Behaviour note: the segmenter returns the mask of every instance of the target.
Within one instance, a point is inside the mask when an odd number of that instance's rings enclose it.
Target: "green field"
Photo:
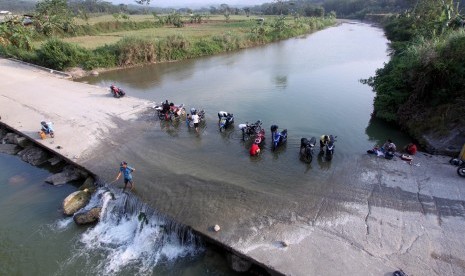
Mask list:
[[[197,39],[221,35],[228,33],[232,33],[239,35],[249,32],[252,27],[259,26],[258,17],[248,17],[240,15],[231,16],[227,23],[223,15],[218,15],[214,16],[210,16],[201,23],[185,23],[185,27],[179,28],[168,25],[161,27],[146,28],[137,30],[130,30],[107,32],[94,35],[79,36],[64,38],[64,42],[69,42],[88,49],[94,49],[98,47],[115,43],[125,37],[132,37],[150,40],[160,39],[175,35],[179,35],[189,39]],[[100,23],[111,23],[118,24],[112,15],[103,15],[105,16],[92,17],[88,20],[88,24],[93,25]],[[118,22],[123,22],[130,21],[134,22],[155,21],[154,17],[150,15],[132,15],[129,20],[125,20],[119,19]],[[82,20],[76,20],[78,24],[83,25],[87,24]],[[273,17],[269,16],[264,21],[272,21]],[[188,17],[185,17],[183,21],[188,22]],[[294,20],[290,18],[286,20],[291,22]]]

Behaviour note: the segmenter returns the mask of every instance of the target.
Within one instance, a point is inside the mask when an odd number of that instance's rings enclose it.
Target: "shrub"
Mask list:
[[[69,43],[64,42],[58,39],[51,39],[44,43],[41,47],[37,52],[38,62],[42,65],[49,68],[60,70],[70,67],[74,67],[79,65],[89,58],[90,52],[85,49]]]
[[[127,37],[116,43],[114,52],[116,57],[117,63],[120,66],[126,66],[139,64],[144,63],[150,63],[155,61],[157,56],[156,50],[153,42],[144,39]]]

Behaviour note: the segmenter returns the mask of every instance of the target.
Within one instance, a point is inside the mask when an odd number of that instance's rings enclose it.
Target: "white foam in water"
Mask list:
[[[79,241],[78,250],[74,256],[68,260],[68,265],[75,263],[80,263],[84,260],[88,271],[99,275],[112,275],[125,272],[147,275],[152,274],[155,266],[166,261],[172,262],[179,258],[196,254],[199,250],[198,246],[192,240],[183,245],[176,233],[168,233],[163,226],[165,223],[163,219],[153,215],[147,218],[148,222],[138,220],[138,215],[142,210],[136,212],[136,214],[129,215],[120,211],[126,200],[129,200],[125,194],[116,195],[116,199],[112,201],[113,195],[105,190],[102,194],[99,190],[103,203],[100,223],[84,232]]]
[[[73,222],[73,218],[71,217],[67,218],[64,218],[57,221],[53,224],[52,229],[56,231],[62,231],[67,229],[69,225]]]

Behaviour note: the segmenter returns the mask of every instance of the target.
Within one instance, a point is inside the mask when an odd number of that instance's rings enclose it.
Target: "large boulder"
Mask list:
[[[442,135],[432,132],[423,134],[420,140],[425,149],[429,153],[434,154],[449,155],[447,156],[457,157],[461,150],[464,145],[465,139],[465,127],[451,127],[447,136]]]
[[[14,140],[14,144],[15,144],[23,148],[25,148],[33,144],[32,143],[32,142],[27,139],[27,138],[19,136],[15,136]]]
[[[49,163],[53,166],[54,166],[62,162],[64,160],[60,157],[58,156],[54,156],[48,160]]]
[[[15,144],[15,140],[20,136],[14,133],[9,132],[9,133],[6,134],[3,138],[4,141],[9,144]]]
[[[91,193],[86,190],[82,191],[76,191],[72,193],[65,198],[63,202],[63,208],[64,214],[70,216],[72,215],[82,208],[89,202],[91,195]]]
[[[92,193],[95,192],[96,188],[95,181],[93,177],[92,176],[88,176],[84,182],[79,188],[79,190],[84,190],[86,189]]]
[[[48,153],[41,149],[37,147],[33,146],[29,146],[19,152],[18,153],[22,160],[34,166],[38,166],[44,164],[49,158]]]
[[[66,165],[68,166],[65,166],[62,172],[55,174],[50,176],[45,179],[45,182],[55,185],[61,185],[66,183],[84,178],[87,176],[87,173],[71,165]]]
[[[1,144],[0,142],[0,153],[6,154],[15,155],[20,151],[21,151],[21,148],[18,146],[14,144]]]
[[[100,217],[101,207],[95,207],[85,212],[81,212],[77,213],[73,216],[73,219],[77,225],[83,225],[97,222],[98,221]]]

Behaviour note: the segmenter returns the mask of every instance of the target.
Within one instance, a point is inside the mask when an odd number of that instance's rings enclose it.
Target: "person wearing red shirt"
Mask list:
[[[406,148],[406,152],[411,155],[415,155],[417,151],[417,148],[415,144],[413,143],[411,143],[407,145]]]
[[[259,154],[260,153],[260,149],[258,145],[255,143],[253,143],[251,147],[249,152],[251,156],[255,156]]]

